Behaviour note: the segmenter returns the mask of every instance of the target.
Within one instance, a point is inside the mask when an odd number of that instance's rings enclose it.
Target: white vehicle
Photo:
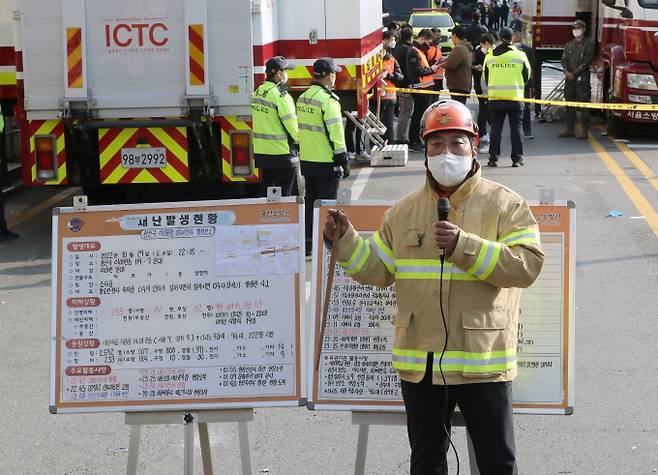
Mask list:
[[[88,0],[14,0],[17,55],[22,56],[22,79],[19,83],[18,117],[21,127],[24,184],[31,185],[67,184],[99,189],[116,185],[160,183],[207,184],[225,197],[250,194],[249,183],[257,182],[259,172],[254,166],[251,147],[250,93],[264,78],[264,64],[271,55],[286,55],[297,67],[290,75],[292,87],[303,88],[311,82],[311,66],[317,57],[332,56],[343,69],[335,87],[344,99],[343,109],[367,112],[367,91],[373,87],[381,70],[381,0],[140,0],[124,1]]]

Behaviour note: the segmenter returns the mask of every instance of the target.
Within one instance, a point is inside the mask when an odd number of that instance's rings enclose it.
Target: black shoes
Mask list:
[[[498,157],[494,156],[490,156],[487,165],[488,167],[492,167],[493,168],[499,166],[497,165]]]

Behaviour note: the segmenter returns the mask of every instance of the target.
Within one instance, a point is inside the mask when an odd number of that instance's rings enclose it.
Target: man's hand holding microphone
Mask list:
[[[440,198],[437,204],[437,212],[439,220],[434,226],[434,235],[436,247],[441,250],[441,258],[442,262],[451,256],[456,247],[461,229],[447,220],[450,207],[449,200],[446,198]]]

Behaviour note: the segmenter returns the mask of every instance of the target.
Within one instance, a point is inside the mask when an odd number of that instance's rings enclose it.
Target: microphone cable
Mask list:
[[[446,426],[446,416],[447,418],[449,399],[448,388],[442,366],[443,359],[447,350],[448,334],[448,329],[447,322],[444,311],[443,298],[443,282],[445,253],[445,249],[440,249],[440,292],[439,296],[440,302],[440,308],[445,335],[444,345],[439,360],[439,368],[445,393],[444,408],[442,419],[442,425],[448,441],[455,455],[457,464],[457,475],[460,473],[460,459],[456,448],[452,440],[451,435]],[[446,465],[447,463],[447,450],[446,452]]]

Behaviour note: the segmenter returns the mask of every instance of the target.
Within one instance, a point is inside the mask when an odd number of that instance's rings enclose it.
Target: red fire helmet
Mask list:
[[[454,100],[443,100],[434,103],[427,108],[422,117],[420,134],[424,143],[428,136],[434,132],[455,130],[465,132],[474,137],[479,144],[478,126],[473,119],[471,111],[463,104]]]

